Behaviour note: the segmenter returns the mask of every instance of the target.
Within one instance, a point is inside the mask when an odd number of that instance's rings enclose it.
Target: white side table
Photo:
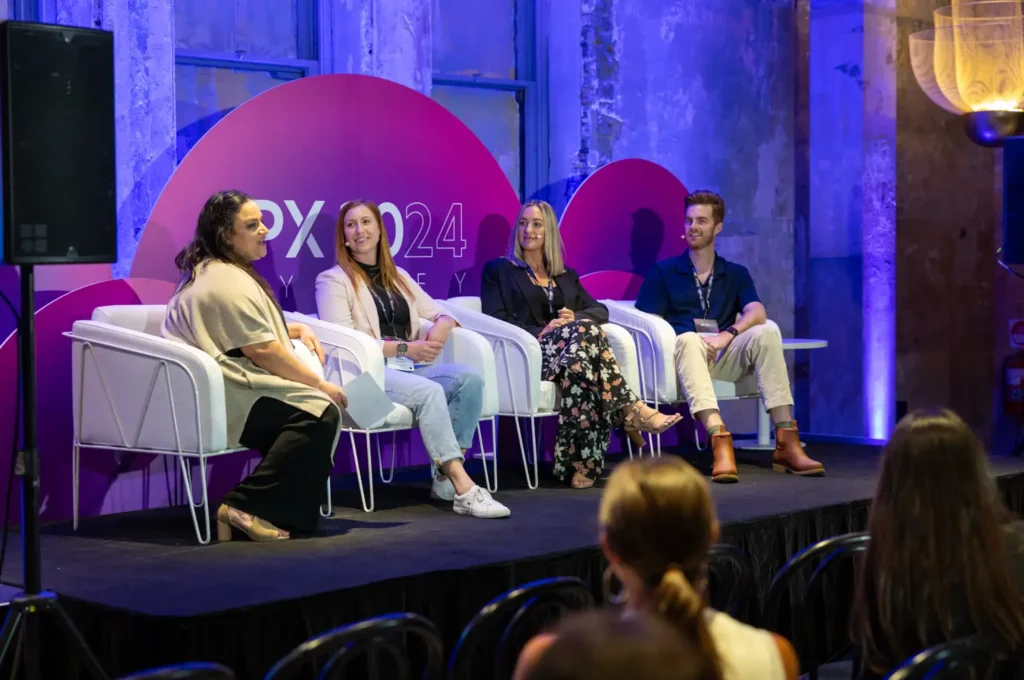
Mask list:
[[[759,399],[757,431],[757,440],[741,439],[736,442],[738,448],[753,450],[773,450],[775,446],[773,439],[773,429],[770,416],[764,406],[763,401]],[[783,339],[783,350],[788,351],[821,349],[828,347],[828,341],[823,339],[789,338],[791,339]]]

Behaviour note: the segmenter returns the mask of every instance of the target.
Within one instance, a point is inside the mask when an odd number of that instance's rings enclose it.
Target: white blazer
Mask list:
[[[349,277],[340,266],[336,265],[316,276],[315,293],[318,315],[322,320],[364,332],[379,340],[382,345],[378,313],[373,297],[365,285],[359,285],[358,292]],[[457,320],[454,314],[441,308],[403,269],[398,268],[398,273],[412,292],[412,298],[403,294],[409,306],[411,340],[425,339],[426,334],[421,324],[423,318],[433,321],[443,315]]]

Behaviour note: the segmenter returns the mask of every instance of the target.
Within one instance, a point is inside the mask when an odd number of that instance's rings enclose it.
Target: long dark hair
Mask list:
[[[217,192],[208,199],[201,210],[193,240],[175,256],[175,264],[182,275],[179,291],[185,288],[194,281],[197,267],[206,260],[216,260],[235,265],[250,275],[276,303],[276,298],[268,282],[256,271],[251,262],[237,254],[230,246],[228,236],[233,228],[234,222],[242,206],[252,199],[248,194],[237,190]]]
[[[860,646],[866,662],[878,672],[884,672],[926,647],[960,636],[976,633],[990,634],[1018,652],[1024,647],[1024,598],[1014,585],[1007,563],[1003,525],[1010,517],[1000,500],[988,470],[984,447],[963,420],[950,410],[916,411],[900,421],[884,451],[881,473],[869,517],[870,544],[859,574],[851,621],[851,636]]]
[[[651,610],[669,622],[700,650],[703,663],[717,676],[721,673],[720,660],[704,618],[705,599],[703,592],[704,573],[717,520],[709,489],[703,476],[682,459],[675,456],[637,461],[628,461],[617,466],[608,481],[602,496],[599,512],[599,524],[608,548],[643,580]]]

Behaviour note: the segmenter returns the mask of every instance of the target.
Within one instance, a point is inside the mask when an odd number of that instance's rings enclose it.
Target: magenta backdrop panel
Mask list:
[[[628,272],[644,278],[656,261],[680,254],[684,247],[685,214],[684,201],[688,193],[686,187],[670,172],[656,163],[639,159],[626,159],[613,162],[599,169],[584,181],[570,201],[560,221],[562,238],[565,244],[567,263],[581,275],[599,272]],[[588,290],[598,298],[607,297],[589,288],[592,282],[588,280]]]
[[[341,205],[351,198],[366,198],[381,205],[395,258],[434,297],[478,294],[482,263],[503,253],[519,206],[516,194],[488,150],[455,116],[423,94],[389,81],[363,75],[326,75],[296,80],[273,88],[232,111],[198,142],[171,178],[153,210],[134,260],[132,275],[176,281],[172,257],[192,236],[200,209],[207,197],[220,189],[241,189],[259,200],[270,234],[269,255],[256,266],[278,290],[285,309],[314,312],[314,284],[317,274],[335,264],[335,227]]]
[[[72,515],[71,451],[73,427],[71,364],[71,341],[62,334],[71,330],[75,320],[90,319],[97,306],[131,304],[164,304],[173,292],[173,285],[164,281],[140,280],[117,280],[90,285],[62,295],[38,310],[35,316],[36,327],[38,426],[42,519],[47,521],[68,519]],[[148,458],[131,461],[121,467],[111,453],[96,451],[83,453],[82,474],[83,508],[93,515],[107,504],[107,512],[167,505],[167,494],[160,496],[159,491],[166,484],[153,484],[157,491],[154,496],[143,485],[157,481],[144,471],[151,462]],[[8,470],[15,423],[17,374],[17,338],[12,335],[0,347],[0,385],[4,391],[0,398],[7,407],[0,410],[0,470]],[[12,520],[20,518],[20,487],[12,500]],[[7,474],[0,476],[0,495],[6,492]]]

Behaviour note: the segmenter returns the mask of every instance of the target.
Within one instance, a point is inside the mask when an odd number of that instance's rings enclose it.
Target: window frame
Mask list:
[[[516,79],[441,73],[437,71],[432,72],[432,85],[514,92],[520,107],[519,143],[520,151],[520,201],[544,193],[550,181],[550,159],[548,126],[547,51],[543,22],[537,6],[544,0],[514,0],[515,28]]]

